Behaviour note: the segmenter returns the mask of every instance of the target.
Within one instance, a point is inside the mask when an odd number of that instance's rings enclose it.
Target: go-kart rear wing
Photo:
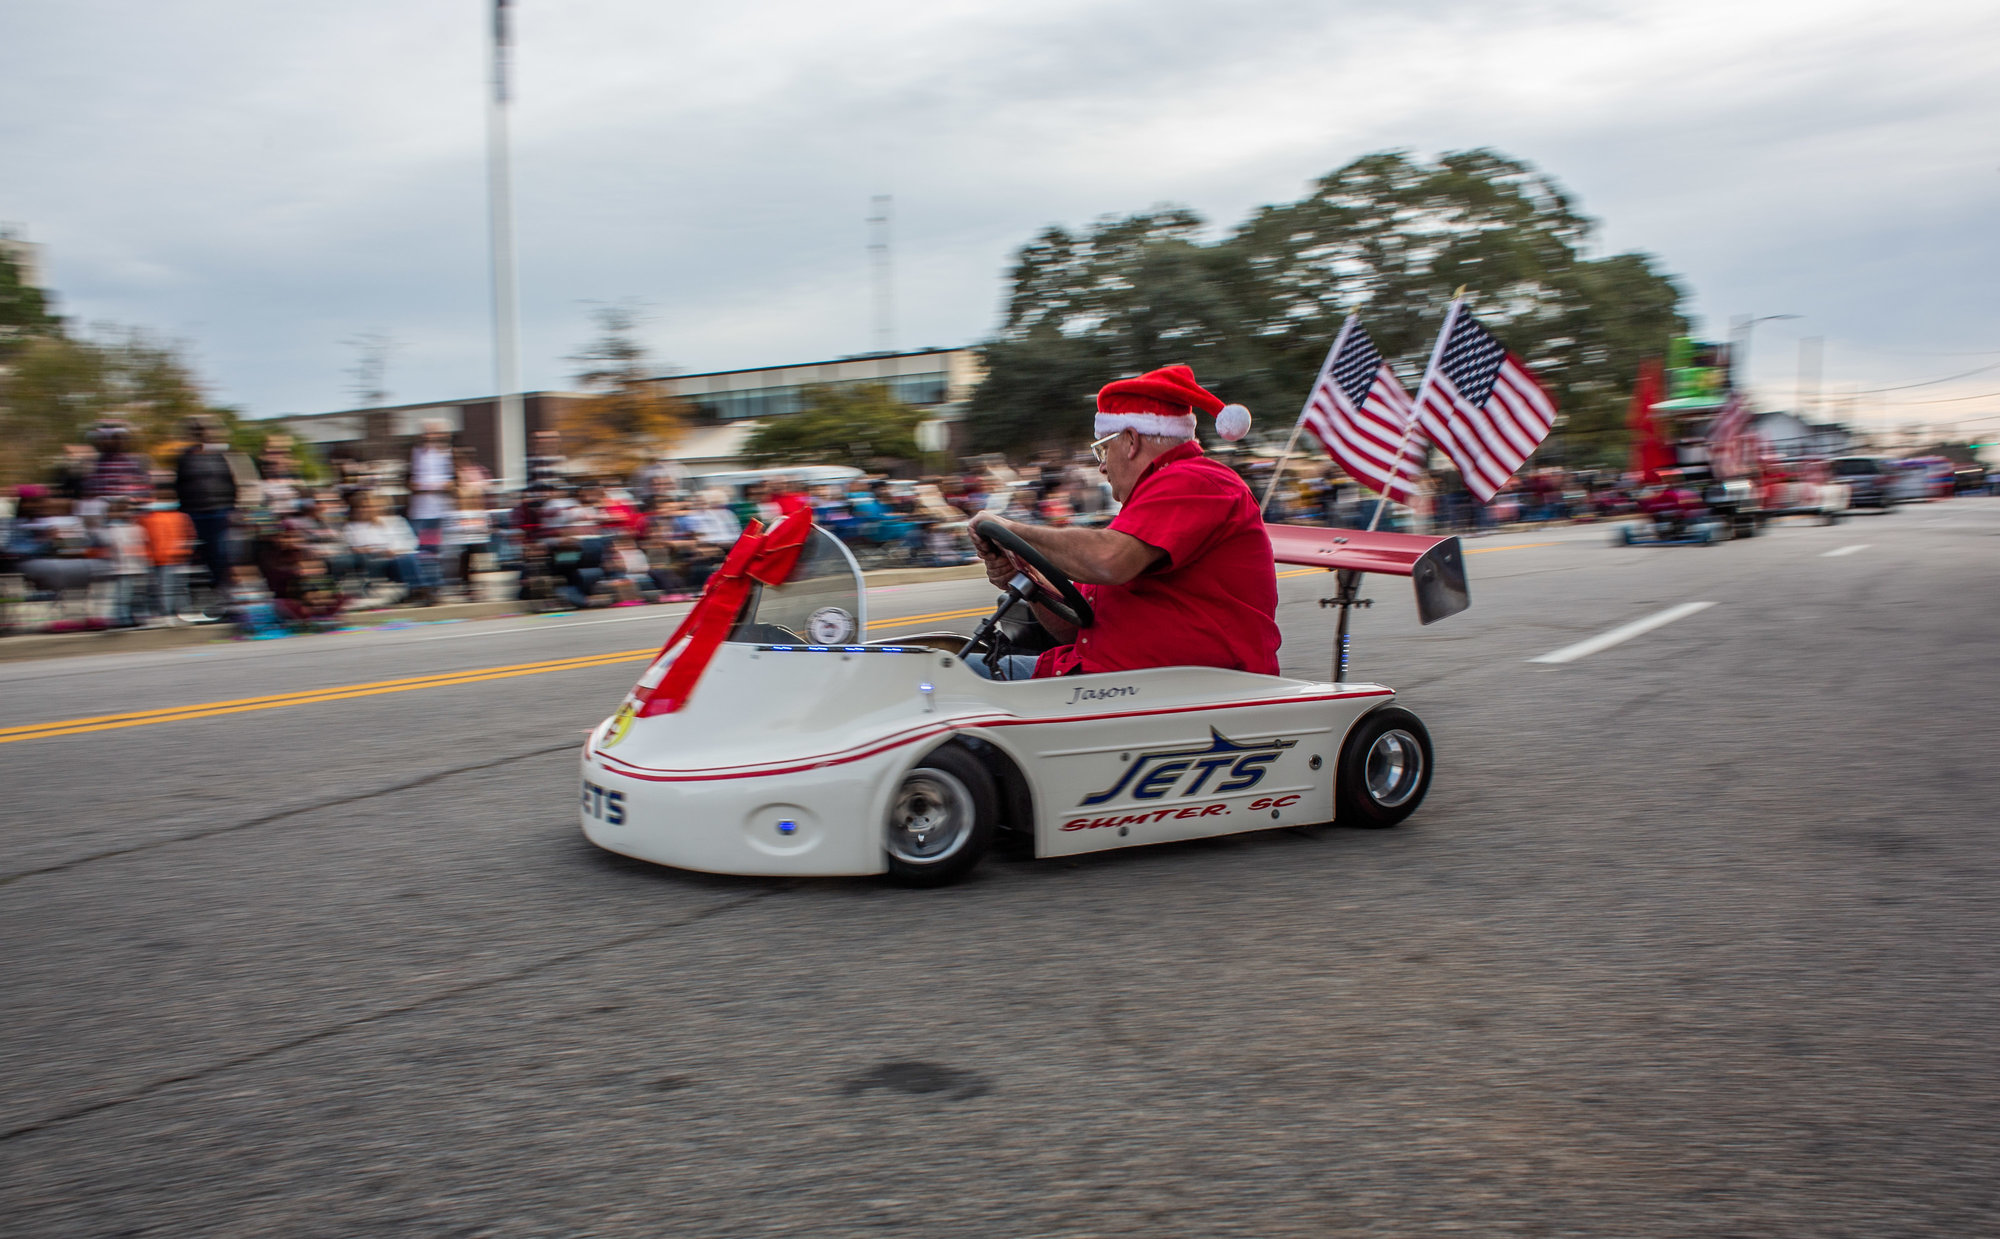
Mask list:
[[[1337,595],[1319,600],[1321,605],[1339,608],[1336,648],[1335,681],[1344,680],[1348,664],[1348,623],[1351,607],[1372,605],[1372,601],[1356,597],[1363,573],[1374,573],[1411,577],[1420,621],[1424,626],[1463,611],[1469,606],[1469,591],[1461,546],[1457,536],[1437,537],[1381,531],[1362,531],[1266,523],[1276,563],[1325,568],[1337,572]]]

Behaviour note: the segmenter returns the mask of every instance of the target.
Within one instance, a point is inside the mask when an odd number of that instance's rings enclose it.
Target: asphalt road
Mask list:
[[[1398,831],[1310,828],[1049,862],[991,858],[967,885],[926,893],[871,880],[774,882],[682,874],[598,853],[577,832],[574,753],[667,630],[662,610],[455,625],[0,667],[0,915],[5,933],[0,1213],[7,1234],[907,1235],[1966,1235],[2000,1233],[2000,811],[2000,500],[1963,499],[1709,548],[1611,549],[1597,529],[1506,534],[1472,542],[1473,610],[1423,631],[1401,582],[1375,579],[1357,628],[1356,677],[1394,684],[1433,727],[1441,766],[1427,805]],[[1331,627],[1318,574],[1283,581],[1286,670],[1323,677]],[[984,584],[952,581],[876,593],[876,617],[960,612],[988,600]],[[1714,605],[1570,662],[1529,661],[1692,601]],[[103,716],[231,701],[161,722]]]

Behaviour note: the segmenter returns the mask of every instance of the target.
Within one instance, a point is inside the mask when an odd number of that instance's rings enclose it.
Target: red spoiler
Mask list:
[[[1381,531],[1363,531],[1267,523],[1265,527],[1277,563],[1410,577],[1413,581],[1420,620],[1426,625],[1460,612],[1470,605],[1462,548],[1457,536],[1437,537]]]

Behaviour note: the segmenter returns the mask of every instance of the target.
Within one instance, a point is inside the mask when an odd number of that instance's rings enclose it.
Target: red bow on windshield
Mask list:
[[[675,712],[685,704],[714,653],[735,624],[755,582],[774,587],[790,578],[812,528],[812,510],[804,507],[784,517],[768,531],[754,518],[707,582],[699,599],[664,645],[652,664],[672,658],[666,672],[652,689],[640,688],[640,718]],[[684,638],[685,646],[674,652]]]

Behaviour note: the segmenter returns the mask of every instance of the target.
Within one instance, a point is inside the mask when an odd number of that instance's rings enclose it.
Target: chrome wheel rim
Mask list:
[[[921,768],[906,776],[890,808],[887,826],[887,850],[896,859],[908,864],[929,865],[945,860],[963,847],[972,834],[975,812],[972,794],[958,778],[939,769]]]
[[[1423,773],[1423,751],[1415,736],[1403,729],[1392,729],[1384,732],[1374,740],[1367,755],[1364,777],[1370,799],[1385,808],[1394,808],[1408,801],[1417,792]]]

